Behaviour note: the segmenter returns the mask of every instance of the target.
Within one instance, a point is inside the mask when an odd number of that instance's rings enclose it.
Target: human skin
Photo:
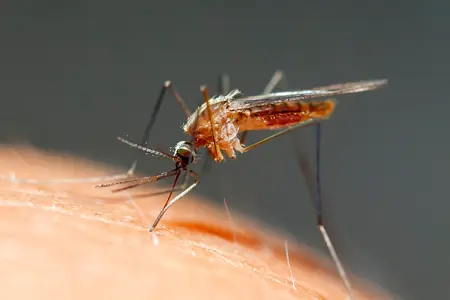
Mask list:
[[[285,253],[284,238],[278,234],[233,214],[231,219],[223,207],[213,207],[192,195],[186,196],[168,211],[154,234],[148,233],[148,227],[166,199],[167,193],[149,196],[162,190],[157,184],[117,194],[111,193],[110,189],[95,189],[93,182],[75,183],[22,183],[17,178],[33,178],[41,180],[63,178],[81,178],[118,173],[113,168],[58,153],[49,153],[26,147],[4,146],[0,151],[0,218],[0,293],[2,299],[257,299],[346,299],[347,293],[333,266],[303,247],[289,243],[289,256],[295,285],[294,289]],[[390,299],[385,295],[352,277],[355,299]]]

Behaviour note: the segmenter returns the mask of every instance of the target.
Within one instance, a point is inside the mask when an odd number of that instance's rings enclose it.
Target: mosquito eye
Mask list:
[[[179,150],[178,148],[177,154],[183,157],[190,157],[191,153],[191,151],[189,149],[181,148]]]

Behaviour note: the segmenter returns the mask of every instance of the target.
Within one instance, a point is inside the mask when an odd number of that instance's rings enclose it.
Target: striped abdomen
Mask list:
[[[235,124],[238,126],[240,131],[253,130],[267,130],[278,129],[291,126],[313,118],[326,119],[333,113],[335,106],[335,101],[330,99],[331,100],[315,101],[310,102],[300,101],[294,101],[263,105],[249,108],[243,110],[238,113],[239,115],[235,120]]]

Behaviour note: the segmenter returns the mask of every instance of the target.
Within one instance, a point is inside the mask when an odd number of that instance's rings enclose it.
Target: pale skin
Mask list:
[[[232,211],[231,220],[224,207],[212,207],[191,194],[175,204],[162,220],[154,234],[148,233],[148,227],[166,199],[167,194],[147,196],[166,189],[157,184],[114,195],[107,189],[93,189],[94,183],[34,184],[14,182],[8,179],[13,171],[16,178],[50,179],[75,177],[80,178],[117,173],[117,170],[82,159],[55,153],[47,153],[24,147],[0,147],[0,173],[3,177],[0,183],[0,288],[3,299],[258,299],[346,299],[346,291],[332,264],[323,265],[323,259],[289,241],[289,254],[292,278],[285,254],[285,238],[237,215],[232,209],[232,202],[245,199],[227,199]],[[353,278],[355,299],[389,299],[366,284],[361,285]]]

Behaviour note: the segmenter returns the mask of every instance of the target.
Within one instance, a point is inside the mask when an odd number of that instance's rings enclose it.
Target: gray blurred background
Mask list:
[[[207,84],[213,95],[219,72],[230,73],[232,86],[240,88],[248,95],[260,93],[275,70],[285,71],[291,90],[341,82],[387,77],[391,83],[388,89],[340,97],[335,115],[323,126],[323,181],[325,220],[345,266],[353,272],[375,282],[405,299],[450,299],[449,273],[450,269],[448,228],[450,224],[447,186],[450,172],[448,134],[450,101],[444,88],[448,83],[449,24],[448,5],[443,1],[246,1],[230,1],[196,3],[160,1],[123,2],[117,1],[13,1],[0,4],[1,47],[0,52],[0,137],[3,142],[26,141],[39,147],[70,152],[126,168],[137,152],[115,140],[118,134],[139,142],[163,81],[170,79],[192,109],[201,101],[200,84]],[[237,160],[217,165],[202,180],[195,192],[219,203],[225,198],[233,211],[240,211],[293,235],[296,239],[326,253],[316,228],[314,211],[297,165],[291,138],[311,149],[314,140],[297,133],[279,139],[249,153],[240,155]],[[151,146],[171,147],[178,141],[187,138],[180,129],[185,116],[170,96],[163,106],[150,141]],[[171,162],[148,157],[140,161],[139,170],[151,174],[173,167]],[[250,140],[255,141],[268,133],[250,134]]]

